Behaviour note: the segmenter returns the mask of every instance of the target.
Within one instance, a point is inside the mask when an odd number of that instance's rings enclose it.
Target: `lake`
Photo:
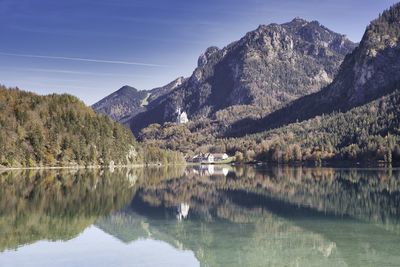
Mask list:
[[[400,169],[358,169],[287,167],[269,167],[195,166],[190,167],[142,168],[128,170],[100,171],[74,170],[22,171],[0,172],[0,266],[50,266],[209,266],[400,266]]]

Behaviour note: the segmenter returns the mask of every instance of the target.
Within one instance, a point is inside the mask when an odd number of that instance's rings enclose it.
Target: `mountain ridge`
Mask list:
[[[258,121],[253,121],[249,120],[240,122],[231,128],[236,128],[232,135],[238,135],[247,134],[253,128],[252,132],[275,128],[287,124],[308,119],[323,114],[328,114],[334,111],[346,111],[374,100],[391,92],[395,89],[399,88],[400,80],[398,73],[400,73],[400,27],[400,2],[384,12],[368,26],[358,47],[351,53],[347,55],[338,73],[333,82],[320,91],[295,100],[286,107],[275,112]]]
[[[147,93],[130,86],[126,85],[116,91],[92,105],[92,108],[97,112],[108,116],[114,120],[118,121],[122,118],[130,114],[140,112],[141,104],[147,95]]]
[[[226,152],[231,155],[236,154],[238,161],[250,162],[255,161],[279,162],[313,161],[319,164],[323,161],[345,160],[387,164],[400,161],[400,107],[399,102],[400,74],[400,2],[384,12],[367,27],[362,40],[357,48],[345,58],[333,82],[318,92],[304,96],[289,103],[285,106],[258,120],[247,118],[238,121],[225,128],[225,132],[216,132],[213,123],[193,122],[186,125],[164,124],[165,125],[153,124],[141,131],[140,139],[147,143],[155,144],[160,147],[177,149],[189,155],[208,152]]]
[[[166,85],[147,90],[139,90],[133,87],[126,85],[122,87],[118,90],[103,98],[91,106],[97,112],[108,116],[112,119],[123,124],[132,117],[142,112],[146,111],[148,103],[168,93],[180,85],[185,79],[184,77],[179,77]]]
[[[189,119],[196,120],[203,119],[235,121],[244,117],[259,118],[302,96],[317,91],[332,80],[345,55],[354,49],[355,45],[343,35],[335,33],[322,26],[317,22],[308,22],[304,20],[295,19],[290,22],[282,24],[261,25],[256,29],[249,32],[239,40],[231,43],[222,49],[214,46],[209,47],[198,59],[198,65],[191,76],[184,81],[179,87],[165,95],[154,105],[145,112],[132,117],[129,124],[134,133],[152,123],[162,123],[175,120],[175,111],[180,108],[188,113]],[[231,108],[240,114],[239,118],[231,117]]]

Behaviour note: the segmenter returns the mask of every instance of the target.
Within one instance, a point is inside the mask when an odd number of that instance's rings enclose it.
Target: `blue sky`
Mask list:
[[[259,0],[205,0],[199,1],[177,0],[59,0],[0,0],[0,33],[2,37],[0,44],[0,83],[9,86],[14,86],[42,94],[66,92],[77,96],[90,105],[126,84],[142,89],[150,89],[167,83],[180,76],[189,76],[197,64],[197,58],[206,48],[212,45],[222,47],[241,37],[261,24],[278,23],[287,22],[297,16],[310,20],[316,20],[334,31],[345,34],[355,42],[359,41],[368,23],[396,1],[390,0]]]

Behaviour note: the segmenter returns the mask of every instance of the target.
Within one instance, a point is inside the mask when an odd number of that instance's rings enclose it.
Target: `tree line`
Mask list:
[[[326,115],[318,116],[312,119],[287,125],[283,127],[245,136],[240,138],[224,138],[219,136],[216,124],[209,121],[197,121],[185,125],[169,123],[162,125],[154,124],[142,130],[139,139],[149,144],[156,144],[160,147],[171,149],[176,149],[188,155],[193,155],[200,152],[225,152],[231,155],[236,155],[237,161],[249,162],[256,161],[262,161],[283,163],[308,161],[315,162],[338,160],[361,161],[378,161],[389,163],[400,160],[400,93],[397,89],[394,93],[344,113],[338,112]]]
[[[33,93],[22,91],[18,89],[7,89],[1,85],[0,90],[0,166],[7,167],[69,166],[79,165],[84,166],[105,166],[111,163],[118,165],[143,164],[164,164],[183,161],[181,154],[177,152],[162,150],[156,147],[145,147],[137,142],[130,130],[102,115],[98,115],[77,98],[67,94],[40,96]]]

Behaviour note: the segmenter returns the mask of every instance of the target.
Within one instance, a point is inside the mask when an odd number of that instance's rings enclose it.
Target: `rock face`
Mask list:
[[[259,118],[266,115],[303,96],[316,92],[331,82],[346,54],[352,51],[357,46],[344,36],[331,31],[315,21],[310,22],[297,18],[290,22],[279,25],[278,24],[262,25],[255,30],[248,33],[241,39],[222,49],[215,47],[208,48],[198,59],[198,65],[191,76],[175,89],[164,95],[155,99],[147,106],[147,111],[132,117],[129,123],[133,131],[136,132],[152,123],[162,123],[175,120],[175,111],[179,106],[187,112],[190,120],[205,119],[223,121],[230,123],[245,118]]]
[[[334,111],[345,111],[357,106],[367,103],[400,88],[400,4],[396,4],[371,23],[367,28],[360,44],[351,54],[347,56],[333,82],[321,91],[296,100],[287,107],[275,112],[258,122],[257,130],[262,130],[275,127],[296,121],[304,120],[318,115],[330,113]],[[240,132],[247,132],[247,130],[242,128]]]
[[[161,97],[182,85],[184,83],[185,79],[184,77],[180,77],[176,79],[168,84],[164,86],[152,89],[150,92],[151,93],[149,99],[148,98],[149,103],[155,100],[160,97]]]

